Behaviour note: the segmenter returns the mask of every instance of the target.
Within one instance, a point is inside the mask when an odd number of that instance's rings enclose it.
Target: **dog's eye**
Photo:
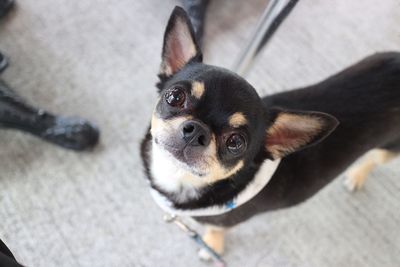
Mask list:
[[[238,154],[244,151],[246,144],[245,145],[245,140],[243,136],[239,134],[233,134],[227,139],[226,143],[227,149],[233,154]]]
[[[174,87],[174,88],[168,90],[165,94],[165,99],[167,103],[171,106],[176,107],[182,107],[185,101],[185,94],[183,89],[178,87]]]

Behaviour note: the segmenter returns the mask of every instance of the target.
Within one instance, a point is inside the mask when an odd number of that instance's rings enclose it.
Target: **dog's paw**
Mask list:
[[[353,183],[353,179],[350,178],[350,177],[346,175],[345,179],[343,181],[343,186],[350,192],[354,192],[356,187],[354,181]]]
[[[363,172],[361,172],[356,169],[351,169],[353,170],[349,170],[346,174],[346,176],[343,182],[344,187],[349,191],[352,192],[354,192],[361,189],[363,187],[367,174],[366,174]]]
[[[198,256],[200,260],[205,261],[211,261],[212,258],[210,254],[206,249],[203,248],[198,251]]]

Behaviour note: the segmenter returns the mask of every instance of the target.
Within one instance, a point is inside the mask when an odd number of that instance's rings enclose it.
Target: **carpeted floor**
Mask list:
[[[27,266],[211,266],[197,260],[195,245],[175,228],[162,222],[162,213],[150,198],[139,160],[138,145],[148,123],[156,95],[154,86],[159,63],[162,36],[167,19],[176,1],[155,0],[137,1],[19,0],[17,9],[0,24],[0,49],[11,57],[11,66],[1,77],[31,102],[57,113],[83,116],[97,123],[102,131],[101,144],[93,153],[76,153],[64,150],[27,135],[0,129],[0,238],[6,242],[19,260]],[[233,266],[268,267],[304,266],[321,267],[330,266],[363,267],[400,266],[400,160],[396,159],[373,172],[364,189],[351,196],[342,186],[340,177],[310,201],[296,208],[260,216],[232,230],[227,240],[226,260]],[[302,0],[255,64],[248,78],[262,95],[314,83],[371,53],[386,50],[400,50],[400,0],[333,1]],[[206,61],[229,68],[251,33],[266,1],[213,0],[209,9],[205,53]]]

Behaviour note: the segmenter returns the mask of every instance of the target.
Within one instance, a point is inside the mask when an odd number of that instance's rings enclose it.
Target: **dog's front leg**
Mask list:
[[[203,234],[203,239],[207,245],[220,255],[222,255],[224,251],[224,239],[226,231],[226,229],[225,228],[207,225],[206,228],[204,236]],[[209,254],[205,249],[201,249],[199,252],[199,257],[204,260],[210,260],[211,256]]]

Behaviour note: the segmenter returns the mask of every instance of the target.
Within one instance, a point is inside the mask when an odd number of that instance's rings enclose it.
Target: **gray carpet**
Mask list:
[[[13,64],[1,77],[31,102],[57,113],[83,116],[97,123],[102,131],[101,144],[93,153],[77,153],[66,151],[25,134],[4,130],[0,130],[0,238],[4,240],[22,263],[31,266],[210,266],[197,260],[194,243],[173,227],[162,222],[162,213],[149,196],[138,155],[138,143],[146,129],[155,99],[155,86],[163,31],[168,17],[176,1],[155,0],[137,1],[19,0],[17,9],[0,26],[0,49],[10,56]],[[340,177],[310,201],[296,208],[260,216],[232,230],[227,240],[226,260],[233,266],[314,266],[400,266],[400,168],[398,159],[373,171],[364,189],[351,196],[342,186]],[[262,94],[280,91],[316,82],[371,53],[384,50],[400,50],[400,2],[395,0],[336,1],[302,0],[253,67],[248,78]],[[206,61],[229,68],[252,31],[266,1],[214,0],[209,8],[205,53]]]

